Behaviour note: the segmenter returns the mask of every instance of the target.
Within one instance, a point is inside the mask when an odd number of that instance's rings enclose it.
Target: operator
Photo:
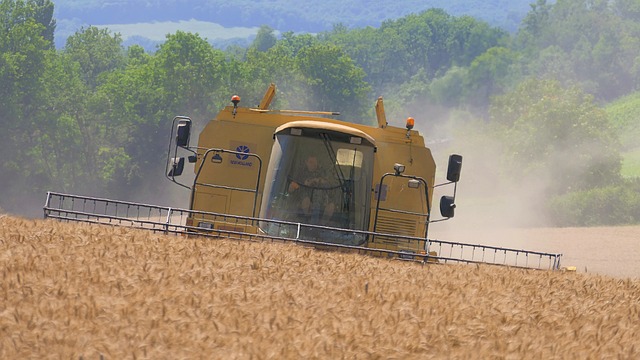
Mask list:
[[[329,200],[328,192],[333,186],[326,176],[327,172],[320,166],[316,155],[309,155],[306,159],[289,185],[288,190],[288,194],[295,194],[301,197],[301,208],[305,215],[314,215],[313,212],[317,212],[318,208],[322,210],[321,224],[327,224],[330,220],[335,210],[335,204]]]

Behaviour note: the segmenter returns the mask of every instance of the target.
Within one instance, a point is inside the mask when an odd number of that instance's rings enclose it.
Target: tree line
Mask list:
[[[544,191],[559,209],[562,205],[572,209],[597,189],[628,189],[630,180],[620,177],[621,149],[617,131],[601,107],[621,96],[635,92],[640,69],[640,8],[632,0],[560,0],[552,4],[539,0],[533,6],[515,35],[468,16],[454,17],[437,8],[385,22],[379,27],[351,28],[337,23],[332,30],[314,35],[288,32],[277,36],[272,28],[263,25],[251,46],[216,49],[199,35],[180,31],[169,35],[153,54],[136,45],[124,49],[120,35],[94,27],[82,28],[68,38],[64,49],[56,50],[52,44],[56,24],[51,0],[0,0],[0,124],[5,132],[0,165],[0,208],[16,212],[29,196],[40,200],[48,189],[135,200],[161,191],[166,184],[149,180],[163,174],[171,118],[176,115],[190,115],[200,127],[228,103],[231,94],[241,94],[243,103],[256,105],[270,82],[279,85],[275,107],[339,111],[343,120],[373,124],[373,100],[383,94],[392,119],[419,112],[436,126],[452,122],[481,134],[501,139],[503,157],[496,160],[496,172],[529,174],[560,174]],[[473,144],[458,132],[454,138]],[[637,214],[624,222],[640,221]],[[541,206],[551,213],[550,201]]]

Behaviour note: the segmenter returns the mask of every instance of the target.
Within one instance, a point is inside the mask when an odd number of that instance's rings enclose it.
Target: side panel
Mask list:
[[[214,184],[219,187],[210,187],[205,185],[197,186],[195,192],[192,206],[194,210],[221,212],[236,215],[252,216],[254,205],[254,189],[258,188],[258,195],[255,201],[255,214],[258,214],[264,182],[272,145],[273,132],[275,127],[237,122],[231,122],[212,120],[200,135],[198,157],[196,169],[204,162],[202,169],[197,181],[200,184]],[[206,159],[202,158],[206,152],[203,148],[210,148],[223,149],[240,152],[240,154],[210,152]],[[248,191],[227,189],[231,187],[244,189]],[[248,154],[256,154],[262,161],[255,157]]]
[[[404,134],[398,134],[402,137],[387,141],[377,141],[378,150],[375,157],[373,194],[371,200],[371,207],[370,230],[372,231],[417,237],[424,237],[426,232],[429,208],[433,209],[432,197],[435,178],[435,163],[429,149],[424,147],[421,136],[413,134],[410,143]],[[422,178],[428,183],[428,197],[425,196],[425,187],[421,182],[417,189],[409,187],[407,178],[391,176],[385,177],[381,188],[380,183],[384,173],[394,173],[394,166],[397,162],[405,166],[404,175],[414,176]],[[395,240],[373,239],[369,246],[374,247],[391,249],[422,250],[422,244],[413,243],[399,244]],[[376,214],[376,207],[380,196],[379,208]],[[395,212],[390,210],[399,210],[403,212]]]

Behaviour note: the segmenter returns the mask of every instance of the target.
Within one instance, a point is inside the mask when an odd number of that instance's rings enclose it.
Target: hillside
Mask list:
[[[232,2],[216,0],[186,1],[182,0],[137,2],[131,1],[108,1],[102,0],[84,1],[60,0],[55,2],[55,16],[58,22],[56,41],[58,47],[63,47],[65,38],[84,25],[108,26],[120,32],[126,40],[132,37],[131,41],[142,43],[156,37],[175,32],[176,25],[183,30],[196,32],[219,43],[233,39],[239,40],[248,38],[243,33],[249,30],[254,36],[259,26],[267,25],[280,32],[318,32],[330,30],[334,24],[342,23],[351,28],[376,27],[386,20],[395,19],[432,8],[441,8],[455,16],[468,15],[510,31],[515,31],[529,10],[530,0],[499,0],[481,1],[457,0],[451,1],[437,0],[423,1],[413,0],[401,2],[386,0],[373,3],[360,0],[311,2],[307,1],[302,3],[290,0],[266,1],[241,0]],[[154,29],[156,35],[149,35],[149,26]]]
[[[420,265],[353,255],[322,252],[290,245],[181,238],[119,228],[91,226],[0,216],[0,358],[9,358],[151,358],[396,358],[400,359],[451,358],[631,358],[640,357],[640,302],[640,281],[585,274],[517,270],[479,266]]]

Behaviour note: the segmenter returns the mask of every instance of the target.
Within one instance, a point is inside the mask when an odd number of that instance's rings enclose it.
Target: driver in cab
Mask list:
[[[300,167],[298,173],[294,175],[293,179],[289,185],[288,190],[289,194],[293,194],[301,196],[300,207],[305,215],[309,215],[317,222],[314,215],[321,215],[322,224],[327,224],[331,218],[335,210],[335,205],[329,200],[328,191],[333,188],[331,183],[327,178],[327,173],[319,164],[317,157],[314,155],[310,155],[305,160],[303,166]]]

